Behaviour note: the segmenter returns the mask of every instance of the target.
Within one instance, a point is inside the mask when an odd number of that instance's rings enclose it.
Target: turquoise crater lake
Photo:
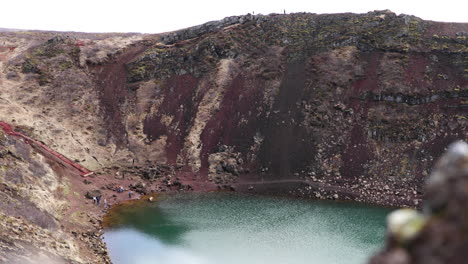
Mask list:
[[[367,259],[383,245],[385,229],[385,217],[389,209],[350,203],[343,203],[285,198],[256,196],[227,193],[208,193],[206,194],[180,194],[160,196],[158,201],[147,206],[122,206],[112,210],[112,218],[117,219],[111,227],[106,229],[104,235],[113,263],[118,264],[286,264],[309,264],[313,263],[336,264],[365,263]]]

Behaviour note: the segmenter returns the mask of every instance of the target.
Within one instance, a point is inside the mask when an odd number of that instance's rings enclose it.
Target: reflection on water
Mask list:
[[[266,263],[270,264],[337,263],[364,263],[366,258],[382,245],[384,233],[384,219],[388,209],[345,203],[310,201],[281,198],[246,196],[236,194],[213,193],[209,194],[184,194],[165,197],[147,207],[130,206],[117,208],[112,214],[114,218],[114,227],[105,231],[104,239],[108,246],[112,260],[115,264],[147,264],[151,263],[166,264],[205,264],[234,263],[257,264]]]
[[[173,264],[206,264],[208,263],[199,257],[182,247],[170,246],[166,244],[162,241],[146,235],[134,229],[123,228],[106,232],[106,239],[112,258],[113,263],[117,264],[121,263],[130,264],[146,264],[150,263]],[[111,244],[108,240],[112,240]]]
[[[166,244],[177,244],[181,243],[180,238],[184,232],[188,231],[189,226],[181,222],[172,222],[170,218],[163,211],[157,204],[153,203],[152,204],[146,203],[144,207],[137,204],[130,204],[126,206],[120,206],[114,209],[107,218],[108,225],[112,225],[111,230],[118,230],[123,229],[128,234],[130,230],[135,230],[137,232],[150,236]]]

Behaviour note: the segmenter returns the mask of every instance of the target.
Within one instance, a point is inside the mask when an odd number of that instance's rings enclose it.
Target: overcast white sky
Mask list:
[[[374,10],[389,9],[398,14],[402,13],[415,15],[428,20],[455,22],[468,22],[468,0],[396,0],[390,1],[368,0],[240,0],[223,1],[219,0],[72,0],[0,0],[0,27],[7,28],[93,32],[130,32],[161,33],[220,19],[227,16],[237,15],[255,12],[264,14],[288,12],[334,13],[347,12],[363,13]]]

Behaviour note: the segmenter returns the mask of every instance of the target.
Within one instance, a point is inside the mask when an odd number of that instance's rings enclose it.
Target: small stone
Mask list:
[[[420,230],[425,226],[426,220],[424,216],[415,210],[406,208],[400,209],[394,211],[387,216],[387,227],[391,235],[398,241],[402,243],[405,243],[415,238],[419,234]]]

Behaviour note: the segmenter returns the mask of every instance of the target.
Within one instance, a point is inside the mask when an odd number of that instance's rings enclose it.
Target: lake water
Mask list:
[[[245,195],[228,193],[209,193],[207,194],[181,194],[158,197],[157,202],[147,206],[122,206],[113,210],[110,216],[112,227],[105,230],[104,240],[107,244],[113,263],[118,264],[276,264],[340,264],[365,263],[367,259],[383,245],[385,229],[385,217],[389,209],[356,204]]]

